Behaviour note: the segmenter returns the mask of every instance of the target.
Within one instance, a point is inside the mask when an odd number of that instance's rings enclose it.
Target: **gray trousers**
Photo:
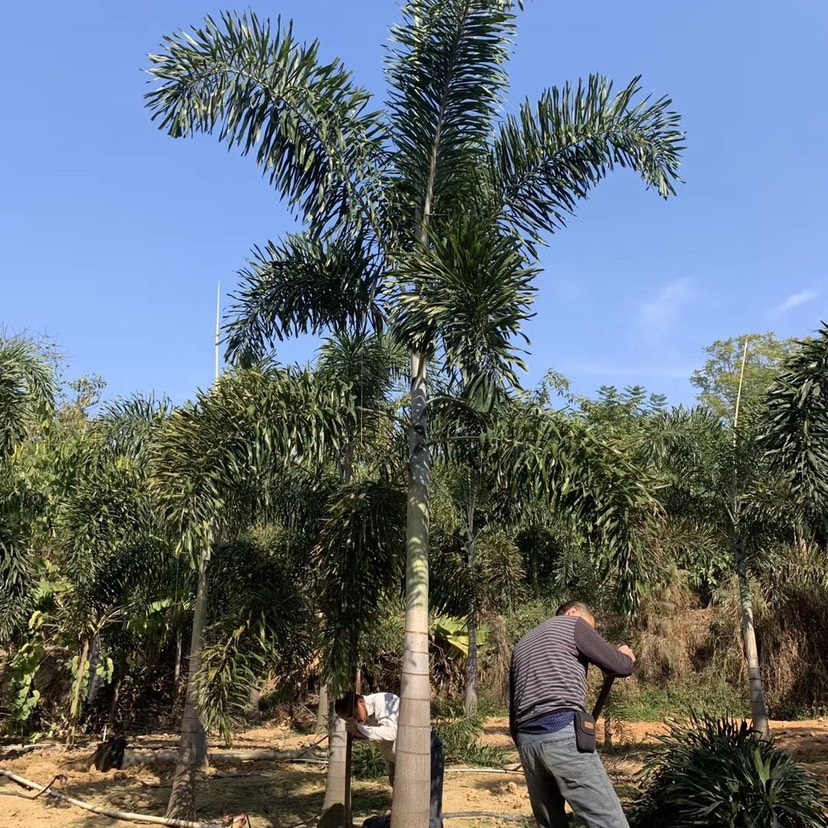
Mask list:
[[[569,825],[563,803],[568,802],[574,814],[590,828],[629,828],[620,803],[597,753],[579,753],[576,747],[574,725],[554,734],[518,734],[518,747],[534,815],[539,828],[565,828]]]

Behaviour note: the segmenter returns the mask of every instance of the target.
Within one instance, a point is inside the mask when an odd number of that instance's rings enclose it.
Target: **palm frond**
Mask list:
[[[353,432],[356,414],[349,408],[347,388],[329,378],[323,383],[308,374],[273,368],[257,368],[224,375],[209,393],[199,395],[197,402],[176,411],[154,445],[151,487],[155,489],[176,536],[182,539],[178,547],[195,561],[217,538],[236,536],[259,516],[266,516],[273,507],[272,498],[281,493],[277,478],[280,469],[312,460],[319,461],[341,444],[344,434]]]
[[[146,95],[146,104],[160,128],[175,138],[217,131],[219,140],[248,154],[253,152],[265,175],[298,213],[317,227],[346,218],[375,228],[379,222],[376,209],[382,195],[371,187],[378,160],[382,158],[385,134],[381,118],[367,111],[371,95],[357,86],[339,61],[321,63],[318,42],[300,44],[291,26],[259,19],[255,13],[239,15],[226,12],[217,20],[207,16],[203,27],[164,37],[162,54],[150,55],[150,76],[160,84]]]
[[[380,294],[383,274],[382,258],[370,249],[365,239],[346,232],[321,238],[306,233],[290,235],[278,244],[270,243],[263,249],[256,248],[247,268],[241,271],[242,285],[233,296],[235,303],[229,311],[230,321],[226,327],[229,360],[236,362],[241,358],[263,357],[273,343],[300,334],[328,331],[343,334],[347,331],[382,330],[385,313]]]
[[[324,614],[325,667],[329,683],[339,690],[347,688],[356,668],[361,634],[376,616],[383,598],[392,590],[400,588],[405,554],[405,518],[406,498],[404,490],[381,480],[345,484],[333,496],[327,518],[323,526],[315,553],[321,578],[320,608]]]
[[[499,209],[504,209],[509,221],[521,232],[536,240],[541,232],[553,233],[565,226],[577,203],[617,165],[637,171],[647,186],[654,188],[664,199],[674,194],[684,139],[679,115],[670,109],[672,101],[664,97],[655,101],[640,97],[640,78],[636,78],[619,93],[613,94],[612,82],[594,74],[587,81],[548,90],[536,104],[522,103],[518,115],[507,118],[495,140],[490,157],[490,176]]]
[[[515,340],[527,341],[521,326],[532,316],[530,309],[535,293],[533,281],[538,271],[527,263],[516,240],[483,223],[474,214],[455,224],[444,234],[430,239],[428,247],[421,246],[401,263],[401,279],[412,287],[411,292],[402,292],[392,319],[394,336],[413,350],[438,357],[442,371],[456,376],[467,397],[482,399],[489,405],[511,388],[520,386],[518,371],[526,369]]]
[[[379,336],[362,332],[343,332],[328,338],[320,348],[317,370],[324,375],[333,377],[351,387],[356,404],[360,410],[378,408],[387,401],[388,396],[407,374],[407,356],[403,348],[388,335]]]
[[[31,596],[36,580],[36,572],[33,565],[33,556],[23,529],[13,517],[0,512],[0,642],[4,646],[28,621],[32,604]]]
[[[600,568],[618,584],[619,602],[627,609],[633,608],[639,599],[647,562],[641,533],[659,510],[646,474],[621,453],[602,443],[573,419],[529,405],[515,406],[511,416],[498,419],[497,425],[487,437],[486,464],[492,469],[497,483],[492,492],[493,506],[509,511],[513,494],[541,498],[562,517],[575,521],[583,535],[591,541],[598,552]]]
[[[515,28],[510,3],[496,3],[489,0],[411,0],[402,7],[403,21],[392,30],[392,46],[387,64],[387,77],[391,91],[387,107],[396,147],[395,165],[398,178],[399,222],[408,236],[432,215],[450,216],[462,203],[463,196],[471,194],[495,116],[508,82],[504,69]]]
[[[828,326],[823,325],[816,338],[801,343],[798,351],[784,362],[766,398],[762,421],[761,445],[766,451],[772,469],[783,476],[790,490],[795,505],[800,514],[821,520],[828,502],[828,371]]]
[[[136,395],[108,403],[93,424],[93,430],[100,443],[96,448],[102,449],[101,458],[123,457],[137,460],[145,457],[152,437],[170,414],[173,408],[171,401],[167,398],[156,399],[153,395],[147,396]]]
[[[35,345],[21,338],[0,339],[0,459],[5,458],[25,436],[47,419],[53,410],[56,391],[54,374],[44,355],[40,353]]]

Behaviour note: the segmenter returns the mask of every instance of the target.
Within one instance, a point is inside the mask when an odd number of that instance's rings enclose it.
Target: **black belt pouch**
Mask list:
[[[588,713],[584,711],[575,711],[575,723],[576,745],[579,752],[586,753],[591,753],[596,751],[596,728],[595,719]]]

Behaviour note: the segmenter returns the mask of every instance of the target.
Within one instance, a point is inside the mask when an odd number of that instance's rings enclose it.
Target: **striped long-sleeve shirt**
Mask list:
[[[515,741],[519,732],[541,718],[553,713],[586,709],[586,677],[589,664],[593,664],[609,675],[624,677],[631,675],[634,668],[634,661],[610,644],[582,618],[571,616],[557,616],[544,622],[525,635],[515,646],[512,656],[510,675],[510,730]]]

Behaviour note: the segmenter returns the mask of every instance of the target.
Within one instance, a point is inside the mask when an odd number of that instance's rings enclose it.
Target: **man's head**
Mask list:
[[[334,708],[336,715],[343,719],[354,718],[360,723],[366,722],[368,718],[368,713],[363,696],[349,691],[345,696],[335,701]]]
[[[558,616],[566,616],[582,618],[594,628],[596,623],[594,614],[588,605],[579,601],[569,601],[560,606],[555,614]]]

